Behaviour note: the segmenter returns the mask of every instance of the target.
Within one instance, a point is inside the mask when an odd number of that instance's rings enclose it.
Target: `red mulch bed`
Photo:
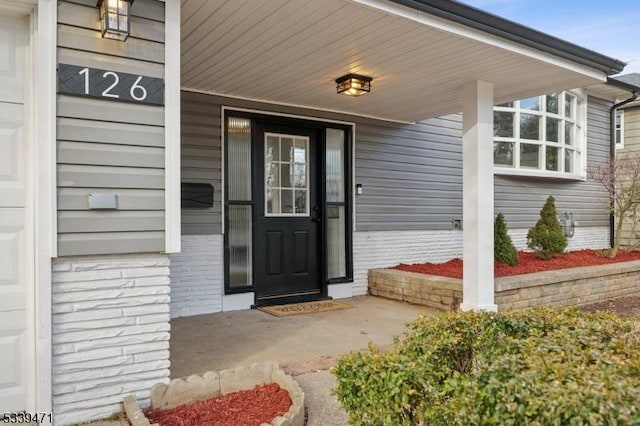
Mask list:
[[[168,410],[157,409],[144,412],[151,424],[156,423],[162,426],[258,426],[263,423],[270,423],[273,419],[286,413],[291,406],[292,402],[288,392],[275,384],[257,385],[251,390],[239,391],[201,401],[183,405]]]
[[[599,265],[636,260],[640,260],[640,251],[624,252],[619,252],[615,258],[611,258],[598,256],[596,250],[580,250],[560,254],[549,260],[539,260],[534,253],[526,252],[519,252],[519,263],[515,266],[510,266],[496,262],[494,264],[495,277],[501,277],[525,274],[544,271],[586,266]],[[461,279],[463,275],[463,261],[457,258],[444,263],[401,264],[393,268],[400,270]]]

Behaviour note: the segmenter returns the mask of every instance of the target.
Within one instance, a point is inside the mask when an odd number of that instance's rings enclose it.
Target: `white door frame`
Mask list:
[[[27,292],[28,339],[27,348],[33,368],[28,371],[29,392],[26,409],[31,412],[52,413],[51,372],[51,272],[51,259],[57,255],[56,234],[57,230],[56,177],[56,83],[57,0],[0,0],[0,13],[27,17],[28,21],[27,29],[28,45],[25,97],[25,154],[28,165],[25,169],[26,181],[25,219],[29,222],[26,238],[32,254],[27,275],[32,282]]]

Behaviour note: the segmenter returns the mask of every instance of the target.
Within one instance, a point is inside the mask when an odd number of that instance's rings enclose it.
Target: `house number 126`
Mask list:
[[[58,81],[56,92],[67,95],[89,97],[105,100],[152,105],[164,105],[164,95],[165,89],[164,80],[160,78],[96,68],[59,63],[57,73]]]
[[[116,72],[110,71],[105,71],[102,75],[103,80],[104,79],[111,83],[106,89],[102,91],[101,96],[110,98],[119,99],[120,95],[112,91],[117,89],[120,82],[120,77]],[[143,77],[138,75],[137,77],[129,89],[129,94],[131,98],[137,101],[144,101],[147,97],[147,90],[140,83]],[[84,92],[86,95],[90,95],[90,83],[89,68],[84,68],[78,72],[80,75],[84,76]]]

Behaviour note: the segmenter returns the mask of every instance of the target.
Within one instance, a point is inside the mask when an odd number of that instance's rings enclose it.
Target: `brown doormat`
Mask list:
[[[324,312],[352,308],[353,306],[345,303],[332,300],[323,300],[325,301],[320,301],[289,304],[259,307],[258,309],[269,314],[280,317],[290,316],[304,314],[320,312]]]

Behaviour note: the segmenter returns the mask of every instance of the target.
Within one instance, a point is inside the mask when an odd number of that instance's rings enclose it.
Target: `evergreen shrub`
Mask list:
[[[528,231],[527,238],[527,243],[528,247],[536,252],[538,258],[543,259],[549,259],[553,258],[555,254],[562,253],[568,244],[561,225],[558,219],[555,204],[555,200],[553,196],[549,196],[540,212],[540,217],[535,226]]]
[[[496,261],[512,266],[517,265],[519,259],[518,252],[513,243],[507,231],[507,225],[503,214],[499,213],[495,218],[494,227],[494,257]]]
[[[391,350],[383,353],[371,346],[369,352],[352,353],[342,357],[332,371],[337,377],[336,395],[349,416],[349,423],[353,425],[405,426],[420,424],[436,426],[441,425],[638,425],[640,421],[640,343],[632,320],[624,319],[609,313],[586,313],[573,308],[560,309],[536,308],[503,313],[451,312],[435,317],[421,317],[409,325],[403,339],[396,339]]]

